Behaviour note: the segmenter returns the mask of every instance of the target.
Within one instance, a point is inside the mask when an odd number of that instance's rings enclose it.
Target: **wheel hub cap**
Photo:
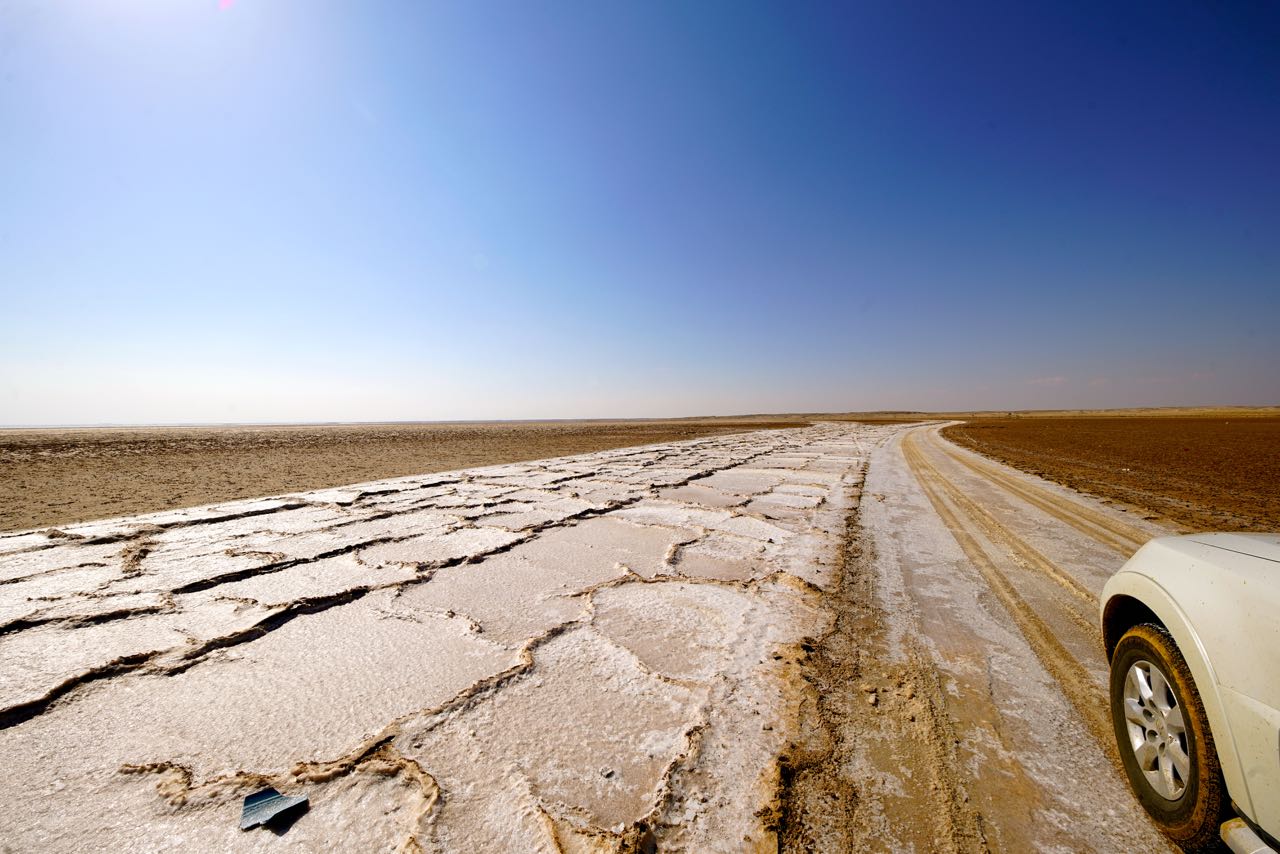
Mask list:
[[[1126,677],[1124,695],[1124,711],[1130,746],[1139,768],[1153,789],[1162,797],[1170,801],[1178,800],[1185,792],[1191,773],[1185,724],[1182,712],[1168,680],[1158,667],[1148,661],[1138,661],[1131,666]]]

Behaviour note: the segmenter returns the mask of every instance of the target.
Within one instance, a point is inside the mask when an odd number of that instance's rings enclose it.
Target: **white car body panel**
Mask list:
[[[1101,606],[1109,643],[1116,641],[1106,622],[1125,596],[1138,601],[1161,619],[1186,659],[1203,702],[1231,798],[1250,820],[1274,837],[1280,837],[1280,534],[1204,534],[1154,539],[1140,549],[1104,587]]]

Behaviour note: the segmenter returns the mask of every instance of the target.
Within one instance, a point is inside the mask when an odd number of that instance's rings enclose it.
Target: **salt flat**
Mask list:
[[[532,851],[774,849],[778,761],[795,732],[801,649],[831,621],[823,593],[833,585],[848,513],[858,498],[868,450],[896,429],[845,424],[748,433],[422,476],[0,536],[0,802],[0,845],[17,850],[318,850]],[[311,809],[283,835],[238,829],[241,799],[263,785],[310,797]]]

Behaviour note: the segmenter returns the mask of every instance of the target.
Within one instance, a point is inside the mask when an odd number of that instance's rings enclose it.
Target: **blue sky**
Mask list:
[[[0,19],[0,424],[40,424],[652,416],[757,412],[1280,403],[1280,5],[1262,2],[1133,4],[332,3],[309,0],[6,0]]]

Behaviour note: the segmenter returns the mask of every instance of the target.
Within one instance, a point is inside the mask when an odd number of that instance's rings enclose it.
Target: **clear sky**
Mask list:
[[[1272,2],[910,3],[321,2],[309,0],[0,0],[0,423],[33,424],[651,416],[750,412],[1280,403],[1280,4]]]

